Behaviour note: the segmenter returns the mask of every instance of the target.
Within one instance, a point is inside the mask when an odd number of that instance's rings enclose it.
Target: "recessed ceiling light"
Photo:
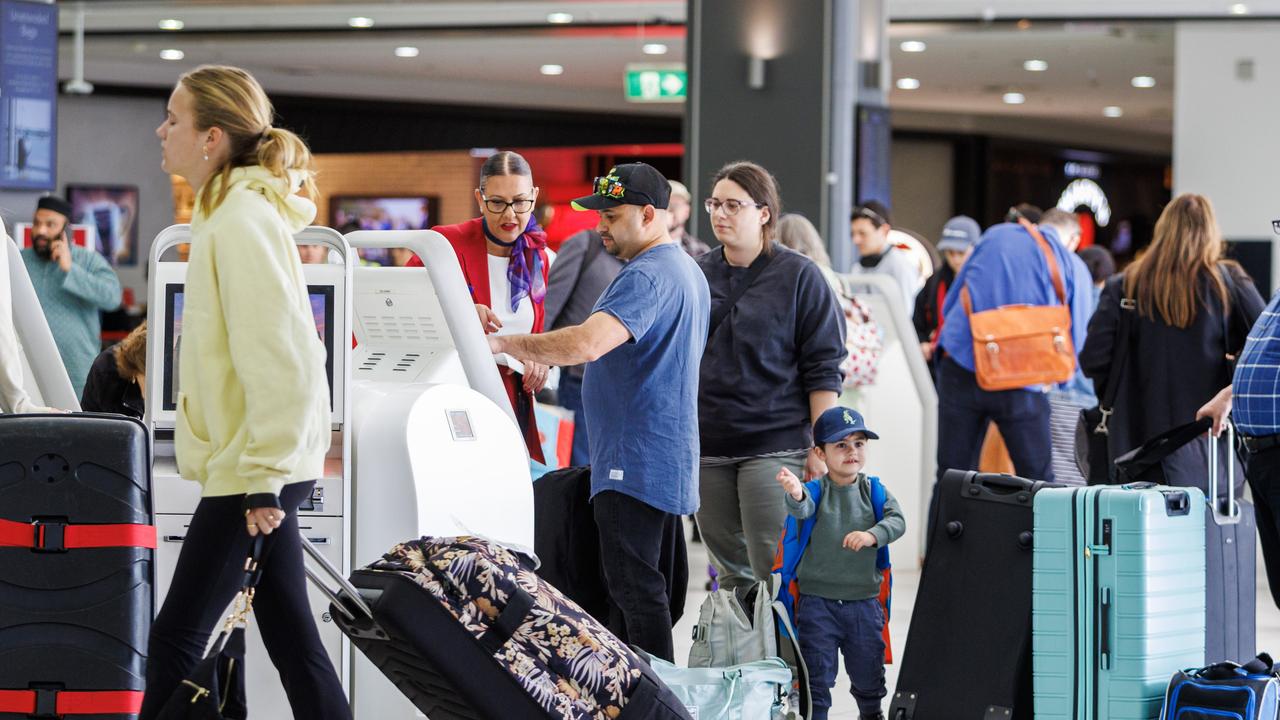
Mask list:
[[[418,56],[420,52],[419,48],[411,46],[402,46],[395,48],[394,52],[395,56],[401,58],[413,58]]]
[[[352,17],[348,19],[348,25],[353,28],[370,28],[374,26],[374,21],[371,17],[358,16],[356,17]]]
[[[903,90],[914,90],[919,88],[921,83],[917,78],[904,77],[897,80],[896,85],[897,88]]]
[[[540,67],[541,74],[551,76],[559,75],[563,74],[564,70],[563,66],[556,64],[545,64]]]
[[[1110,118],[1118,118],[1123,116],[1123,108],[1116,106],[1108,106],[1103,108],[1103,115]]]
[[[1249,7],[1243,3],[1236,3],[1231,5],[1229,10],[1232,15],[1245,15],[1249,14]]]
[[[162,49],[160,52],[160,58],[167,61],[177,61],[185,58],[185,54],[182,50],[169,48],[171,49]]]
[[[926,51],[927,47],[926,42],[912,40],[910,41],[905,41],[900,44],[900,48],[903,52],[912,53],[921,53]]]
[[[665,55],[668,51],[668,46],[661,43],[645,43],[642,48],[643,53],[649,55]]]
[[[547,15],[547,22],[553,24],[567,24],[572,23],[574,18],[572,14],[565,12],[555,12]]]
[[[168,18],[166,19],[162,19],[157,23],[160,30],[175,31],[181,30],[185,27],[185,23],[179,19]]]
[[[1137,76],[1132,78],[1131,83],[1134,88],[1153,88],[1156,84],[1156,80],[1150,76]]]
[[[1003,94],[1002,100],[1005,104],[1018,105],[1025,103],[1025,98],[1024,94],[1013,92]]]
[[[1026,71],[1035,72],[1042,72],[1048,70],[1048,64],[1046,61],[1037,59],[1032,59],[1024,62],[1023,66]]]

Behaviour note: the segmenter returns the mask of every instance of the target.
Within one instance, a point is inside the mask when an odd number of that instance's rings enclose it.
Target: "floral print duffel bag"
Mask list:
[[[689,719],[687,711],[644,661],[580,607],[534,573],[529,562],[506,547],[484,539],[466,536],[454,538],[424,538],[399,544],[366,570],[406,575],[439,603],[550,718],[569,720],[642,720]]]

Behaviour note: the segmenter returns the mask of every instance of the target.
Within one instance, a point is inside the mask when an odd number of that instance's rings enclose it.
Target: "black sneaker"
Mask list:
[[[881,712],[877,712],[873,715],[859,714],[859,720],[885,720],[885,715]]]

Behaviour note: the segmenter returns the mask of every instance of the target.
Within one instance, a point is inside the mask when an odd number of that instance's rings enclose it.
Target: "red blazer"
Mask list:
[[[487,245],[483,232],[481,218],[476,218],[459,224],[433,227],[435,231],[440,232],[450,243],[458,259],[474,303],[494,307],[490,292]],[[534,315],[532,331],[535,334],[543,332],[545,312],[543,303],[532,301]],[[549,281],[549,261],[545,248],[535,250],[540,256],[544,285]],[[416,255],[406,265],[422,267],[422,262]],[[509,298],[499,300],[508,303],[509,308]]]

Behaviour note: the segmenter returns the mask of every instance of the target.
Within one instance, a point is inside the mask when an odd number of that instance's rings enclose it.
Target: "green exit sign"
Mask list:
[[[627,101],[659,103],[666,102],[683,102],[687,95],[687,74],[683,65],[651,65],[629,64],[626,68],[625,92]]]

